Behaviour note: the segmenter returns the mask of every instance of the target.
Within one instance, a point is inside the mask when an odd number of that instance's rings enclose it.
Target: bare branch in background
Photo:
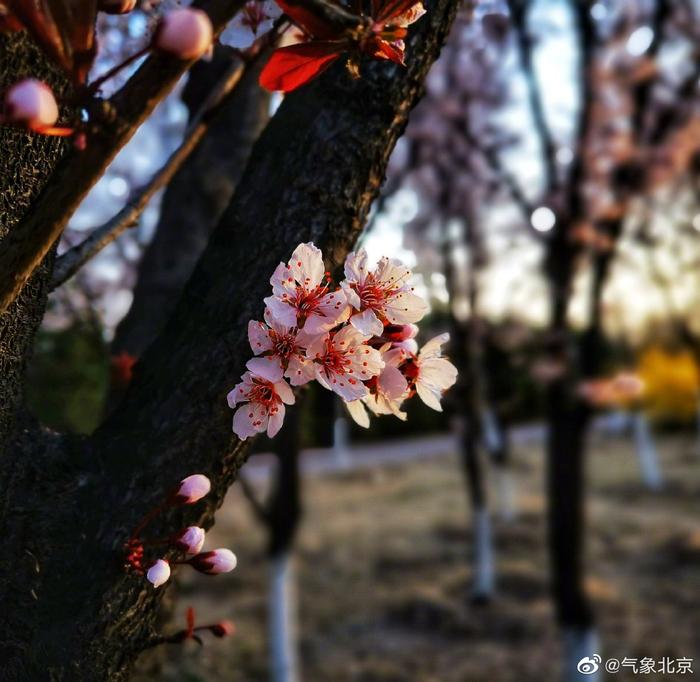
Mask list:
[[[55,289],[69,279],[89,260],[128,229],[136,225],[139,218],[153,196],[161,189],[167,185],[207,132],[215,114],[233,93],[244,75],[265,53],[262,47],[274,41],[277,33],[274,29],[274,35],[265,38],[245,61],[235,60],[205,101],[185,132],[183,141],[148,183],[138,190],[120,211],[112,218],[94,230],[84,241],[70,249],[57,259],[50,288]]]
[[[193,63],[161,54],[152,54],[122,88],[107,101],[94,100],[91,116],[100,126],[89,138],[87,148],[82,151],[74,149],[67,153],[27,215],[3,241],[3,248],[0,254],[0,313],[5,311],[60,236],[72,215],[91,188],[103,174],[109,163]],[[208,13],[216,34],[220,32],[244,4],[244,0],[201,0],[193,5]]]

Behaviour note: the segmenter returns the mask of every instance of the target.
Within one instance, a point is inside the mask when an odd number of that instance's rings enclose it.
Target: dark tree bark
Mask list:
[[[3,125],[0,129],[0,243],[7,237],[43,187],[66,148],[66,142],[59,138],[49,138],[28,133]],[[0,457],[8,443],[21,390],[21,380],[33,343],[34,336],[43,316],[47,294],[47,273],[54,255],[50,253],[46,262],[27,285],[27,289],[6,314],[0,316]],[[10,87],[21,76],[32,76],[43,79],[59,92],[63,92],[67,84],[31,42],[24,33],[0,33],[0,92]]]
[[[223,213],[243,172],[253,145],[269,118],[269,94],[258,86],[257,79],[265,60],[260,60],[259,65],[248,72],[216,117],[204,139],[174,177],[164,193],[159,221],[153,238],[146,249],[139,265],[132,306],[117,328],[112,346],[114,355],[124,351],[138,358],[161,330],[172,311],[182,290],[218,221]],[[191,116],[197,112],[211,90],[235,58],[231,49],[219,46],[212,62],[200,62],[192,69],[183,97]]]
[[[246,457],[246,447],[232,436],[225,395],[241,374],[249,354],[246,337],[247,321],[260,316],[270,274],[299,242],[313,240],[325,251],[330,269],[338,265],[356,239],[379,188],[391,150],[421,92],[422,83],[445,38],[458,7],[457,0],[435,0],[409,42],[406,69],[380,64],[368,65],[361,80],[351,81],[341,64],[310,85],[288,97],[256,145],[242,181],[196,267],[168,324],[142,357],[124,401],[91,438],[79,440],[52,436],[21,442],[2,470],[4,501],[2,526],[12,539],[0,561],[0,600],[4,606],[0,635],[5,678],[9,680],[122,680],[153,633],[154,619],[163,590],[154,590],[143,580],[124,573],[120,550],[134,525],[181,478],[196,471],[211,475],[214,485],[206,504],[167,513],[153,531],[168,531],[191,522],[211,526],[214,513]],[[31,476],[20,474],[31,466]]]

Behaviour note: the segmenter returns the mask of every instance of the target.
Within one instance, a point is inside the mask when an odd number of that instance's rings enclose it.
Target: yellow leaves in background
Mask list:
[[[641,354],[638,365],[638,374],[644,383],[643,405],[652,418],[677,422],[686,422],[696,419],[700,373],[693,355],[688,351],[667,351],[654,345]]]

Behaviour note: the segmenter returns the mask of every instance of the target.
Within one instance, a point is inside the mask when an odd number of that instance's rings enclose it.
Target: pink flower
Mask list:
[[[177,501],[182,504],[191,504],[196,502],[208,494],[211,489],[211,482],[205,475],[199,474],[194,474],[183,479],[176,494]]]
[[[163,559],[158,559],[148,570],[146,574],[147,580],[153,584],[155,589],[165,583],[170,578],[171,572],[169,563]]]
[[[233,431],[242,440],[257,433],[267,431],[267,436],[272,437],[277,434],[283,423],[285,412],[285,404],[290,405],[295,403],[294,395],[287,383],[282,380],[275,382],[270,381],[262,377],[254,375],[250,372],[243,374],[242,380],[227,396],[229,406],[233,409],[236,405],[241,404],[233,415]]]
[[[441,348],[449,339],[449,334],[445,333],[433,338],[424,345],[417,356],[409,355],[408,359],[401,367],[402,372],[423,402],[436,411],[443,411],[440,401],[445,391],[455,384],[457,377],[457,368],[441,355]],[[402,348],[397,352],[405,352]]]
[[[329,292],[327,281],[323,283],[326,276],[321,251],[311,243],[299,245],[294,251],[288,264],[280,263],[270,281],[273,288],[273,295],[264,300],[275,320],[286,328],[298,327],[309,335],[317,335],[329,330],[341,322],[346,320],[350,312],[345,295],[341,290]]]
[[[379,351],[365,344],[367,337],[352,326],[348,325],[336,332],[317,337],[309,346],[306,354],[313,359],[316,379],[326,388],[335,392],[346,401],[352,401],[366,396],[369,392],[364,382],[379,374],[384,364]]]
[[[5,115],[10,122],[22,124],[33,131],[52,126],[57,121],[59,113],[57,104],[53,93],[50,87],[41,81],[29,78],[18,82],[9,89],[5,97]]]
[[[362,249],[356,253],[350,253],[345,262],[345,279],[341,284],[350,305],[358,311],[350,319],[350,323],[367,336],[381,336],[385,324],[403,325],[417,322],[427,313],[428,307],[424,300],[413,293],[408,281],[413,273],[399,261],[394,259],[382,258],[373,272],[367,268],[367,252]]]
[[[250,372],[272,382],[279,382],[283,376],[288,377],[293,386],[302,385],[314,379],[314,372],[312,363],[308,361],[305,354],[306,346],[312,339],[295,327],[288,327],[276,321],[268,309],[265,309],[265,322],[249,321],[248,335],[251,348],[257,357],[250,360],[245,366]]]
[[[366,382],[369,393],[364,398],[346,404],[347,409],[354,421],[365,428],[369,428],[369,418],[365,406],[376,415],[387,415],[392,414],[402,420],[406,420],[406,413],[401,411],[401,404],[409,395],[409,384],[399,368],[405,358],[405,353],[400,350],[391,350],[388,343],[382,355],[384,366],[379,375]]]
[[[170,53],[183,60],[200,59],[210,48],[213,41],[213,28],[208,15],[203,10],[186,8],[179,8],[171,11],[162,18],[154,35],[154,46],[159,50]]]
[[[199,554],[191,558],[188,562],[192,567],[201,572],[211,575],[230,572],[236,567],[237,561],[235,554],[228,549],[221,548]]]
[[[174,544],[181,550],[189,554],[196,554],[200,552],[203,546],[205,539],[205,533],[204,528],[193,526],[187,528],[179,534]]]

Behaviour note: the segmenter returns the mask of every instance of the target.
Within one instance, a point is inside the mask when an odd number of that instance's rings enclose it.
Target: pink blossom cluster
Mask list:
[[[142,532],[151,521],[167,507],[194,504],[207,495],[212,487],[208,478],[201,474],[194,474],[182,480],[176,490],[171,493],[164,502],[146,515],[132,533],[125,546],[127,568],[144,577],[156,588],[168,581],[171,574],[171,563],[189,565],[201,573],[212,575],[231,571],[235,568],[237,561],[236,557],[229,549],[223,548],[202,552],[205,539],[205,530],[197,526],[190,526],[164,539],[142,539]],[[187,556],[189,558],[172,561],[162,558],[149,562],[144,562],[145,550],[157,546],[164,546]]]
[[[229,406],[234,409],[233,430],[241,440],[262,432],[272,437],[280,430],[285,416],[285,406],[296,402],[292,388],[314,380],[343,399],[353,419],[364,427],[369,427],[369,412],[376,415],[393,414],[401,419],[407,418],[401,408],[405,400],[416,394],[431,408],[441,411],[440,398],[456,382],[457,370],[441,353],[441,348],[450,336],[443,334],[429,341],[419,350],[415,340],[418,330],[415,324],[423,318],[428,309],[427,303],[415,293],[410,283],[412,272],[397,259],[382,258],[374,268],[369,268],[367,253],[362,249],[347,256],[344,268],[345,279],[337,286],[332,285],[329,273],[325,270],[321,251],[312,242],[297,246],[288,263],[280,263],[271,277],[272,295],[265,299],[264,320],[249,322],[248,339],[255,357],[249,360],[241,380],[227,396]]]

